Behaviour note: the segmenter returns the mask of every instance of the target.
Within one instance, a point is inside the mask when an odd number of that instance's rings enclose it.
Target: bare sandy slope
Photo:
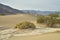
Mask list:
[[[49,33],[41,35],[37,35],[29,36],[18,36],[10,38],[9,40],[60,40],[60,33],[56,32],[57,33]]]
[[[16,15],[10,15],[0,16],[0,26],[14,26],[19,23],[23,21],[28,21],[35,22],[36,17],[28,14],[18,14]]]

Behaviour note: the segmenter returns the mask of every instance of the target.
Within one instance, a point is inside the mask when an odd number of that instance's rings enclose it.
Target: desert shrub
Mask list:
[[[0,16],[4,16],[6,14],[1,13],[3,14],[0,14]]]
[[[49,16],[47,17],[40,17],[37,19],[37,23],[42,23],[46,24],[47,27],[53,27],[57,22],[57,21],[56,17]]]
[[[44,20],[44,16],[41,16],[37,18],[37,23],[44,23],[45,19]]]
[[[59,17],[59,14],[49,14],[49,16],[54,17]]]
[[[48,27],[52,27],[56,24],[57,20],[56,18],[51,16],[51,18],[50,16],[46,24]]]
[[[36,28],[34,24],[30,22],[25,21],[23,22],[22,22],[16,25],[15,28],[22,29],[35,29]]]
[[[46,24],[47,27],[55,27],[56,26],[57,28],[56,24],[60,24],[60,19],[57,18],[59,18],[59,14],[50,14],[47,16],[42,16],[37,18],[37,23],[42,23]]]

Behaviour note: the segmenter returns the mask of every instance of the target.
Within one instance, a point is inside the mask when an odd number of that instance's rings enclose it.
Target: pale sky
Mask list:
[[[0,3],[2,3],[11,7],[16,8],[14,9],[18,9],[21,10],[19,9],[28,10],[44,10],[47,11],[45,10],[49,11],[47,10],[53,11],[51,10],[56,11],[60,11],[60,0],[0,0]]]

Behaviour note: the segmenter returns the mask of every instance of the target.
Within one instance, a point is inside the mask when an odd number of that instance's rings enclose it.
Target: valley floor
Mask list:
[[[18,14],[16,15],[12,15],[0,16],[0,27],[1,25],[0,30],[0,40],[60,40],[60,32],[56,32],[56,31],[60,31],[60,28],[46,28],[44,24],[40,25],[42,24],[36,25],[36,17],[34,16],[22,14]],[[19,23],[23,21],[28,21],[34,23],[36,26],[38,28],[32,31],[33,30],[27,30],[23,31],[25,30],[21,31],[16,29],[14,29],[14,26]],[[13,28],[11,28],[12,26]],[[40,27],[41,27],[41,28],[40,29]]]

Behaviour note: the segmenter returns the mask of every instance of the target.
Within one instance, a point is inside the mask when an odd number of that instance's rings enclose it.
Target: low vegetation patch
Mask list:
[[[38,23],[42,24],[40,23],[46,24],[47,27],[53,27],[57,24],[60,24],[59,20],[60,20],[60,19],[57,19],[59,16],[59,14],[50,14],[47,16],[41,16],[37,18],[37,23]]]
[[[1,13],[3,14],[0,14],[0,16],[4,16],[6,14]]]
[[[34,24],[30,22],[25,21],[23,22],[22,22],[16,25],[15,28],[22,29],[35,29],[36,28]]]

